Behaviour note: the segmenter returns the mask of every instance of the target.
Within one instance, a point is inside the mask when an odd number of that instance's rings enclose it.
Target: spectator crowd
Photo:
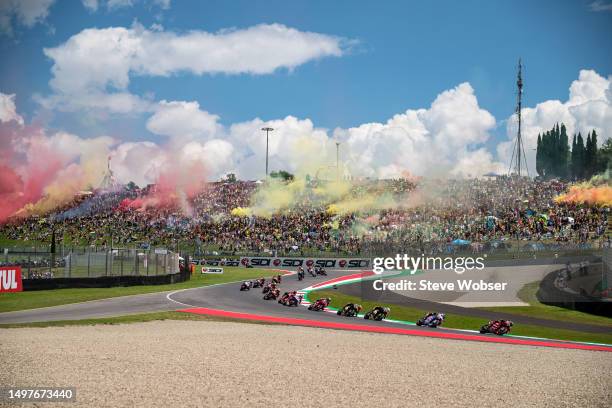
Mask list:
[[[122,187],[114,191],[98,191],[77,196],[70,202],[48,214],[13,217],[0,226],[0,237],[22,241],[49,242],[54,231],[58,241],[74,245],[100,246],[112,244],[116,247],[131,245],[170,246],[186,242],[198,251],[232,254],[269,252],[279,255],[320,252],[350,254],[404,252],[411,249],[432,253],[462,248],[477,252],[510,245],[516,241],[535,249],[552,244],[560,246],[609,245],[605,238],[610,208],[557,202],[553,199],[569,187],[563,182],[499,177],[494,179],[449,180],[367,180],[351,183],[351,189],[340,199],[344,202],[358,201],[363,195],[391,197],[390,204],[381,208],[355,208],[350,211],[330,211],[330,202],[312,201],[312,194],[303,194],[298,203],[268,216],[232,215],[232,210],[253,205],[253,195],[265,193],[265,184],[243,181],[208,183],[199,194],[188,199],[189,212],[182,205],[132,206],[124,203],[151,195],[151,187],[143,189]],[[306,190],[317,188],[316,183],[310,183]]]

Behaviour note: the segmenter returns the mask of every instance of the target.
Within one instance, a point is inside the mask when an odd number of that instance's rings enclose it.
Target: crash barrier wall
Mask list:
[[[588,313],[612,317],[612,302],[590,295],[585,291],[564,290],[563,285],[559,285],[558,278],[566,273],[566,268],[562,268],[547,274],[541,282],[536,295],[537,299],[544,304],[556,306]],[[601,264],[593,264],[591,268],[587,267],[587,273],[593,274],[598,272],[601,273]],[[580,268],[571,273],[580,276]]]
[[[4,265],[17,265],[21,266],[24,279],[86,278],[96,278],[118,276],[161,276],[179,273],[179,255],[171,251],[165,250],[112,249],[103,252],[83,251],[75,250],[64,255],[49,253],[34,253],[10,254],[9,258],[5,254]]]
[[[369,268],[371,264],[371,260],[366,258],[296,258],[274,257],[242,257],[239,259],[210,259],[200,260],[198,264],[206,266],[228,266],[266,268],[296,268],[300,266],[306,268],[310,266],[315,267],[349,269],[365,269]]]
[[[612,289],[612,248],[604,248],[602,256],[603,265],[604,283],[603,281],[604,288]]]
[[[172,284],[182,282],[190,279],[191,275],[189,271],[185,270],[178,273],[161,275],[141,276],[114,276],[91,278],[64,278],[42,279],[23,279],[23,287],[25,291],[44,290],[70,288],[88,288],[103,287],[126,286]]]

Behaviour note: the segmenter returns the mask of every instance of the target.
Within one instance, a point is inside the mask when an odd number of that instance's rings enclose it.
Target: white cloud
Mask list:
[[[92,12],[98,11],[97,10],[99,6],[98,1],[98,0],[82,0],[83,6],[88,10]]]
[[[138,0],[96,0],[81,0],[83,4],[88,10],[93,12],[97,11],[101,2],[105,3],[108,10],[113,10],[125,8],[132,7],[140,1]],[[148,2],[164,10],[170,9],[171,4],[171,0],[151,0]]]
[[[269,137],[269,171],[278,170],[287,170],[293,172],[300,170],[312,175],[316,172],[321,163],[332,160],[330,155],[332,142],[329,138],[325,129],[316,128],[310,119],[300,119],[288,115],[286,118],[264,122],[258,118],[251,121],[234,124],[229,128],[228,139],[235,147],[236,166],[235,170],[240,177],[253,179],[262,177],[265,173],[266,141],[266,134],[260,129],[265,126],[274,128]]]
[[[156,134],[170,137],[176,143],[182,144],[197,139],[207,139],[215,135],[221,131],[221,127],[217,122],[220,117],[209,113],[200,109],[198,102],[173,101],[169,102],[164,100],[159,103],[155,112],[148,120],[146,125],[148,130]]]
[[[166,162],[166,155],[164,151],[160,146],[153,142],[146,141],[144,142],[126,142],[119,145],[112,151],[112,168],[118,180],[126,183],[132,181],[141,186],[154,182]]]
[[[128,149],[124,144],[117,147],[118,157],[127,157],[128,150],[132,156],[117,174],[123,175],[129,168],[140,174],[147,174],[146,181],[153,182],[161,164],[148,164],[150,158],[164,157],[171,150],[171,157],[180,157],[185,161],[204,163],[213,179],[228,172],[235,172],[241,178],[251,179],[264,177],[267,138],[261,128],[267,125],[275,129],[269,136],[269,170],[283,170],[312,174],[329,172],[335,164],[336,141],[341,141],[341,158],[347,171],[354,176],[397,177],[407,171],[419,175],[450,175],[458,177],[480,176],[490,171],[503,172],[503,166],[481,145],[489,139],[489,131],[495,127],[495,120],[490,113],[480,107],[470,84],[464,83],[439,95],[428,109],[409,110],[390,119],[385,123],[370,123],[347,129],[337,129],[331,134],[325,129],[316,127],[310,119],[300,119],[292,116],[264,122],[260,119],[237,123],[225,127],[219,124],[217,116],[202,110],[197,102],[173,101],[161,101],[147,123],[147,128],[153,133],[168,137],[163,149],[166,153],[158,152],[162,148],[155,144],[130,144]],[[136,155],[132,149],[145,150],[146,154]]]
[[[153,3],[165,10],[169,9],[171,5],[171,0],[153,0]]]
[[[17,122],[19,125],[23,126],[24,122],[23,118],[17,113],[15,102],[15,94],[5,94],[0,92],[0,122],[5,123],[13,121]]]
[[[597,12],[608,11],[612,11],[612,2],[606,2],[602,0],[596,0],[589,4],[589,9],[592,11]]]
[[[49,9],[55,0],[2,0],[0,3],[0,32],[9,35],[13,35],[13,22],[29,28],[45,20],[49,13]]]
[[[58,47],[46,48],[44,52],[53,62],[50,85],[54,92],[51,96],[43,99],[47,105],[66,110],[75,110],[79,108],[105,108],[112,112],[124,112],[129,105],[136,109],[147,109],[147,103],[136,96],[129,94],[130,76],[168,76],[186,72],[198,75],[221,73],[230,74],[269,74],[281,68],[291,69],[313,60],[329,56],[341,56],[344,52],[344,42],[342,38],[311,32],[304,32],[279,24],[263,24],[243,29],[224,30],[216,33],[193,31],[184,34],[148,29],[136,24],[130,28],[118,27],[83,30]],[[121,100],[130,99],[130,103],[116,106],[113,99],[103,95],[121,95]]]
[[[107,7],[110,9],[122,8],[127,7],[132,7],[135,1],[131,0],[108,0],[107,3]]]
[[[139,0],[105,0],[107,10],[112,10],[130,7],[134,6]],[[97,11],[101,2],[104,2],[104,0],[81,0],[85,8],[92,12]],[[170,9],[171,4],[171,0],[151,0],[150,3],[159,7],[164,10]]]
[[[180,108],[183,112],[166,116],[163,127],[177,131],[173,133],[156,131],[171,137],[197,135],[194,142],[189,142],[187,149],[198,157],[204,156],[205,152],[227,152],[208,154],[215,166],[210,175],[215,177],[228,172],[236,172],[239,177],[250,179],[263,177],[265,169],[266,145],[266,135],[260,128],[267,126],[274,128],[269,137],[269,170],[285,170],[311,174],[333,172],[336,158],[336,140],[341,142],[341,160],[346,171],[355,176],[366,176],[386,178],[400,176],[407,171],[419,175],[452,175],[458,177],[479,176],[491,171],[502,172],[503,168],[482,145],[489,137],[489,132],[495,125],[495,120],[487,111],[480,108],[471,86],[466,83],[440,94],[428,109],[409,110],[390,119],[385,123],[367,123],[355,128],[337,129],[331,134],[325,129],[316,127],[310,119],[301,119],[291,116],[276,120],[266,121],[259,119],[233,124],[227,128],[220,127],[216,121],[209,121],[210,114],[200,111],[198,104],[192,105],[185,102],[165,103],[174,109]],[[222,146],[204,145],[200,140],[207,138],[227,142]],[[191,126],[199,115],[203,115],[203,125],[195,125],[195,131]],[[190,116],[191,123],[184,124]]]
[[[500,167],[484,149],[474,149],[489,139],[489,131],[495,127],[495,119],[491,114],[479,106],[472,87],[466,82],[455,88],[441,93],[428,109],[408,110],[404,113],[396,115],[385,123],[371,123],[348,129],[337,129],[335,135],[343,142],[342,147],[352,168],[350,173],[376,177],[399,176],[403,170],[416,175],[445,175],[449,173],[478,176],[490,171],[497,171]],[[466,166],[471,162],[471,168],[468,173]]]
[[[599,136],[598,141],[601,145],[612,133],[612,80],[601,76],[593,70],[581,70],[578,79],[573,81],[569,89],[568,100],[564,102],[557,100],[549,100],[539,103],[534,108],[527,107],[522,110],[522,131],[524,147],[531,176],[535,175],[535,149],[537,145],[537,135],[548,131],[556,124],[565,123],[570,139],[576,133],[580,132],[584,135],[595,129]],[[516,115],[508,119],[507,132],[509,141],[500,143],[497,148],[500,159],[509,165],[517,129]]]

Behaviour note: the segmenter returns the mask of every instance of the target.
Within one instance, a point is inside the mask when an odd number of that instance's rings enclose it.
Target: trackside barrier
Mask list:
[[[210,259],[202,260],[200,264],[207,266],[231,266],[265,268],[296,268],[300,266],[304,268],[311,267],[333,268],[344,269],[367,269],[370,265],[372,261],[368,258],[319,258],[297,257],[242,257],[239,259]]]
[[[240,260],[241,266],[248,267],[271,268],[296,268],[300,266],[305,268],[310,267],[335,268],[346,269],[360,269],[369,268],[371,261],[367,258],[286,258],[264,257],[242,257]]]

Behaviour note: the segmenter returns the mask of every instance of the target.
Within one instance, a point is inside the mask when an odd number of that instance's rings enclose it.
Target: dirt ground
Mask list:
[[[76,403],[66,403],[67,407],[195,407],[274,406],[283,405],[315,407],[469,407],[480,406],[545,407],[607,407],[612,397],[612,353],[423,338],[298,327],[221,322],[159,321],[137,324],[9,329],[0,330],[0,385],[5,386],[76,386]]]

